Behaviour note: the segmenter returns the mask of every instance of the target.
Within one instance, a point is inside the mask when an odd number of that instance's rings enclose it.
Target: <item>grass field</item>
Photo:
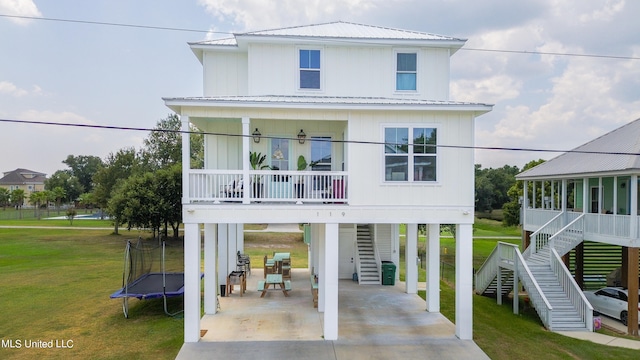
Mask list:
[[[121,287],[123,250],[126,239],[133,239],[144,233],[122,231],[120,235],[111,235],[111,229],[97,230],[8,229],[0,229],[0,305],[4,313],[0,318],[1,359],[32,359],[36,358],[57,359],[174,359],[183,343],[183,319],[179,317],[167,317],[162,310],[162,300],[130,301],[130,319],[123,318],[120,301],[109,299],[109,294]],[[561,336],[544,330],[531,309],[520,316],[512,315],[510,303],[499,307],[493,299],[474,295],[474,340],[493,359],[638,359],[637,351],[602,346]],[[307,249],[299,234],[247,233],[245,239],[245,251],[251,255],[254,268],[261,266],[263,256],[278,251],[291,251],[295,267],[306,267]],[[443,282],[441,288],[442,313],[454,321],[454,291],[448,284]],[[70,339],[74,348],[41,349],[24,347],[26,341],[57,341],[67,344]],[[497,239],[484,239],[474,240],[474,250],[484,255]],[[182,258],[180,246],[171,246],[167,252],[172,265],[181,265]],[[181,299],[173,299],[168,306],[173,309],[182,307]],[[22,341],[22,348],[9,348],[8,341]],[[496,224],[488,224],[483,231],[499,231],[489,229]],[[442,246],[452,246],[443,237]]]

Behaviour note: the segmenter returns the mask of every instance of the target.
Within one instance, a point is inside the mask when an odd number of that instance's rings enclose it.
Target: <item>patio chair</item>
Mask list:
[[[267,255],[265,255],[264,258],[264,263],[263,267],[264,275],[265,279],[267,274],[272,274],[276,273],[275,270],[276,262],[272,259],[268,259]]]
[[[281,267],[283,278],[283,279],[287,279],[291,280],[291,260],[289,259],[283,259],[281,263]]]
[[[239,271],[243,271],[247,274],[250,275],[251,273],[251,269],[250,258],[248,255],[242,254],[239,250],[237,253],[237,270]]]

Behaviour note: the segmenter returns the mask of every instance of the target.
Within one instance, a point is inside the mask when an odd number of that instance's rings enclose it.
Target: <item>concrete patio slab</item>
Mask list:
[[[256,269],[248,279],[246,292],[241,298],[238,285],[232,296],[220,298],[220,311],[214,315],[204,315],[201,324],[202,330],[206,330],[200,342],[184,344],[176,359],[226,359],[240,356],[245,357],[258,356],[262,359],[381,359],[412,358],[435,359],[489,359],[473,341],[458,339],[455,335],[455,326],[441,314],[427,312],[425,302],[416,294],[405,294],[403,286],[360,285],[350,280],[341,280],[339,284],[339,338],[335,341],[325,341],[322,337],[323,314],[313,307],[310,286],[309,272],[305,269],[295,269],[292,273],[292,290],[287,298],[279,289],[270,289],[265,297],[261,299],[257,287],[257,281],[263,278],[261,270]]]

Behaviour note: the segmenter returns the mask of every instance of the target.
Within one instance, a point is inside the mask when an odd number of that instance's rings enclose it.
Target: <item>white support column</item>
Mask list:
[[[440,224],[428,224],[428,236],[426,249],[427,253],[426,258],[426,278],[426,301],[427,311],[432,312],[440,312],[440,272],[439,274],[440,266]]]
[[[325,270],[326,266],[325,262],[326,254],[326,247],[325,228],[324,224],[317,224],[318,244],[318,267],[316,271],[319,277],[318,284],[318,312],[325,312],[325,304],[326,284],[326,277]]]
[[[189,185],[190,159],[190,145],[189,122],[189,116],[183,115],[179,118],[181,119],[182,143],[182,165],[183,163],[182,172],[182,204],[188,204],[190,191]]]
[[[237,229],[236,230],[237,237],[236,240],[236,244],[237,251],[239,251],[244,254],[244,224],[242,223],[238,223],[240,224],[236,224]]]
[[[237,224],[228,224],[228,233],[227,252],[226,254],[228,265],[226,269],[225,277],[231,272],[236,270],[237,262],[237,236],[238,238],[237,229]]]
[[[473,301],[473,257],[472,224],[456,224],[456,246],[455,271],[456,275],[455,290],[455,329],[456,336],[462,340],[472,340],[473,328],[473,313],[472,309]]]
[[[630,234],[631,238],[637,238],[640,234],[638,234],[638,190],[638,175],[632,175],[630,181],[629,185],[630,195],[630,227],[631,225]]]
[[[417,251],[418,229],[417,224],[407,224],[406,227],[405,261],[406,272],[405,275],[405,282],[406,292],[409,294],[417,294],[417,288],[418,276]]]
[[[396,276],[395,281],[399,281],[399,276],[400,270],[399,272],[400,256],[400,228],[399,224],[391,224],[391,232],[392,236],[391,241],[391,246],[392,252],[391,257],[391,261],[398,266],[398,271],[396,271]]]
[[[227,254],[228,242],[228,232],[229,224],[218,224],[218,281],[220,285],[226,285],[227,272],[228,266],[228,258]]]
[[[591,200],[589,196],[590,192],[589,185],[589,179],[587,178],[583,178],[583,213],[588,213],[590,212],[591,204]]]
[[[242,159],[243,181],[243,204],[249,204],[250,202],[249,198],[251,193],[251,187],[249,171],[250,167],[250,141],[251,137],[250,132],[250,121],[249,117],[242,117]]]
[[[184,303],[184,342],[198,342],[200,338],[200,322],[201,296],[200,273],[200,251],[201,247],[199,225],[189,223],[184,225],[184,280],[185,284]]]
[[[324,275],[325,283],[323,296],[324,300],[324,340],[338,340],[338,270],[339,248],[339,225],[335,223],[330,224],[325,224],[324,259]]]
[[[206,223],[204,226],[204,289],[204,310],[206,314],[215,314],[217,311],[217,276],[216,272],[217,266],[217,246],[216,241],[217,231],[216,224],[210,223]]]

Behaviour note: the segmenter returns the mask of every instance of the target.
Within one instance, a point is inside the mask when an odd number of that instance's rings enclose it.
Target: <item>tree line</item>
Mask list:
[[[114,232],[118,233],[118,227],[150,229],[155,236],[163,232],[166,237],[169,228],[173,229],[173,235],[178,237],[178,228],[181,222],[182,168],[181,121],[177,115],[171,114],[166,118],[160,120],[144,141],[141,149],[137,150],[133,147],[123,148],[108,155],[104,160],[99,157],[82,155],[78,156],[70,155],[62,162],[67,165],[68,169],[58,170],[45,181],[45,191],[34,192],[26,199],[23,189],[10,191],[0,187],[0,204],[21,207],[25,200],[32,204],[38,212],[42,206],[48,208],[48,204],[54,204],[59,209],[61,204],[69,204],[74,207],[97,208],[108,214],[114,225]],[[202,168],[204,150],[203,137],[196,128],[191,128],[191,168]]]

